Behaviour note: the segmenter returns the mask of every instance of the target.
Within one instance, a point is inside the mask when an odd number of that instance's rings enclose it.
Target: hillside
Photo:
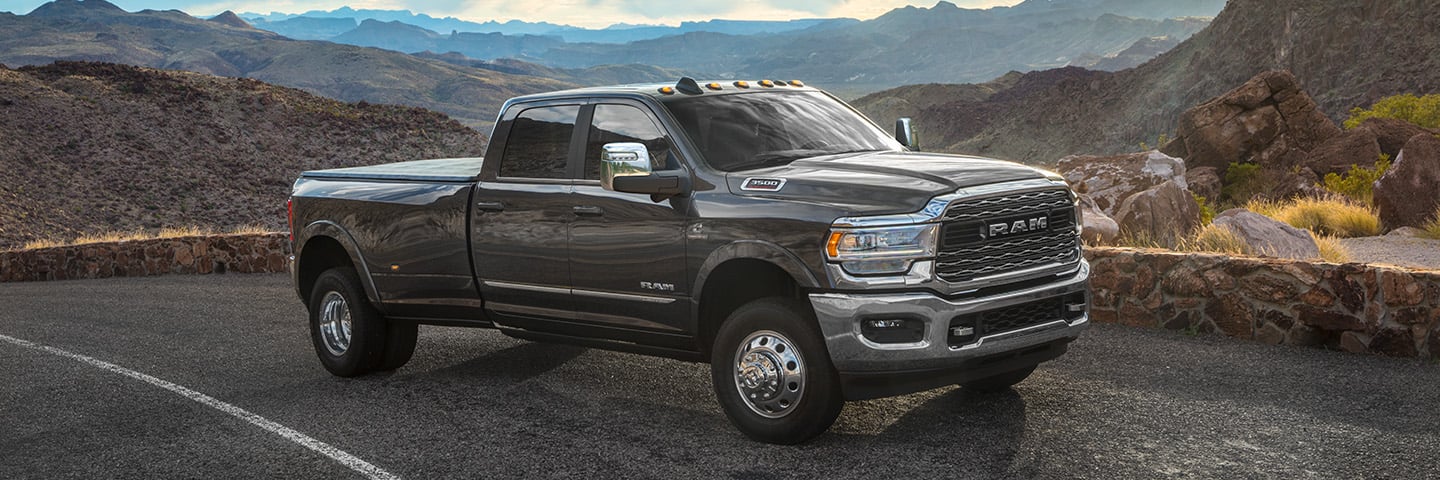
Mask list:
[[[60,0],[43,5],[27,15],[0,15],[0,63],[11,66],[42,65],[57,60],[100,61],[197,72],[234,77],[249,77],[342,100],[410,105],[444,112],[469,125],[482,126],[492,122],[502,101],[516,95],[567,88],[575,85],[549,79],[464,67],[390,51],[324,42],[292,40],[270,32],[198,19],[177,11],[145,11],[130,13],[102,0]]]
[[[1070,68],[1028,73],[1012,86],[980,100],[929,97],[907,105],[921,126],[927,147],[1046,163],[1072,153],[1112,153],[1134,150],[1142,140],[1153,145],[1158,135],[1173,132],[1182,111],[1241,84],[1262,71],[1284,69],[1294,73],[1327,114],[1338,119],[1354,106],[1365,106],[1381,97],[1406,92],[1440,92],[1440,39],[1440,5],[1434,0],[1402,0],[1358,3],[1346,0],[1232,0],[1208,27],[1161,56],[1134,69],[1111,73]],[[913,98],[911,86],[875,93],[855,103],[865,112],[890,112],[898,99]]]
[[[284,203],[292,182],[302,170],[451,156],[483,155],[484,136],[438,113],[415,108],[368,104],[348,104],[257,81],[110,64],[63,62],[41,67],[0,68],[0,251],[31,240],[105,231],[195,225],[222,228],[258,223],[277,230],[285,227]]]

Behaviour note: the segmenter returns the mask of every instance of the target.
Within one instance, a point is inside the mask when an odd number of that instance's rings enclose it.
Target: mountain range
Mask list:
[[[1281,69],[1293,72],[1326,113],[1339,120],[1352,108],[1367,106],[1382,97],[1403,93],[1431,93],[1440,91],[1440,56],[1440,10],[1434,0],[1395,0],[1383,2],[1358,2],[1351,0],[1232,0],[1208,27],[1143,66],[1112,73],[1071,67],[1012,75],[990,84],[906,86],[874,93],[856,101],[855,106],[875,117],[914,116],[928,148],[1047,163],[1070,154],[1103,154],[1136,150],[1142,141],[1154,145],[1161,134],[1174,133],[1181,112],[1239,85],[1263,71]],[[931,91],[967,92],[958,96],[926,95]]]
[[[495,33],[509,35],[537,35],[553,37],[563,42],[590,43],[623,43],[701,31],[739,35],[778,33],[821,26],[838,26],[854,23],[858,20],[843,18],[817,19],[802,19],[779,21],[730,20],[720,19],[704,21],[683,22],[677,26],[617,24],[603,29],[590,29],[544,22],[527,22],[518,20],[475,22],[449,17],[438,18],[405,10],[352,9],[348,6],[328,11],[314,10],[298,14],[273,13],[268,14],[244,13],[238,15],[258,28],[275,32],[295,39],[328,40],[367,21],[402,23],[435,32],[470,33]]]
[[[0,64],[14,66],[41,65],[60,60],[100,61],[257,79],[342,100],[409,105],[440,111],[469,125],[482,128],[492,122],[503,100],[518,95],[594,84],[572,83],[551,77],[522,74],[525,66],[511,63],[500,68],[478,68],[386,50],[324,42],[295,40],[251,27],[233,14],[223,14],[212,20],[197,19],[177,10],[128,12],[103,0],[59,0],[45,4],[26,15],[0,14]],[[624,83],[673,79],[671,71],[641,66],[599,66],[595,77]],[[585,82],[592,78],[581,70],[573,70],[563,77]],[[541,71],[553,70],[536,66]]]
[[[552,35],[453,32],[445,35],[401,21],[434,18],[402,11],[390,16],[401,20],[368,19],[326,42],[297,40],[251,26],[240,16],[227,12],[207,22],[175,10],[127,12],[103,0],[55,0],[25,15],[0,14],[0,62],[11,66],[44,64],[56,60],[102,61],[259,79],[343,100],[404,104],[442,111],[469,125],[483,128],[493,120],[498,105],[510,96],[577,86],[671,80],[684,74],[725,78],[798,78],[850,97],[903,84],[988,80],[1009,71],[1027,71],[1066,65],[1079,60],[1096,67],[1107,57],[1123,65],[1146,60],[1145,55],[1120,55],[1153,38],[1185,38],[1204,27],[1208,20],[1190,17],[1164,20],[1124,17],[1104,12],[1133,11],[1163,15],[1205,12],[1220,0],[1030,0],[1013,7],[984,10],[962,9],[944,1],[931,8],[902,8],[866,22],[827,21],[789,32],[734,35],[701,31],[622,44],[571,43]],[[686,29],[742,25],[746,22],[713,21],[682,25]],[[364,10],[339,11],[346,14],[384,15]],[[570,27],[528,24],[537,29]],[[293,21],[310,17],[299,16],[274,21]]]
[[[459,23],[454,19],[439,20],[410,12],[342,9],[298,15],[241,16],[263,21],[257,25],[298,38],[322,38],[333,42],[407,52],[454,52],[478,59],[514,58],[560,68],[583,68],[606,64],[645,64],[727,78],[798,78],[845,93],[867,92],[910,83],[984,81],[1012,70],[1027,71],[1075,65],[1114,71],[1138,65],[1203,28],[1224,5],[1223,0],[1029,0],[1012,7],[968,9],[943,1],[930,8],[904,7],[870,20],[818,19],[783,22],[753,22],[722,20],[684,23],[677,27],[624,26],[593,30],[543,23]]]

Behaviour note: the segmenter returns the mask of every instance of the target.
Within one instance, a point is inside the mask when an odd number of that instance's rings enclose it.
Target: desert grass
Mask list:
[[[115,243],[128,241],[177,238],[208,235],[241,234],[246,235],[272,233],[271,229],[258,224],[250,224],[226,229],[217,229],[210,227],[193,226],[169,227],[153,230],[110,231],[92,234],[84,234],[69,240],[53,238],[33,240],[22,245],[21,250],[27,250],[103,243]]]
[[[1272,218],[1297,228],[1305,229],[1320,235],[1344,238],[1375,236],[1382,232],[1380,219],[1374,210],[1345,197],[1336,195],[1321,198],[1309,197],[1282,201],[1252,200],[1245,205],[1246,209]]]
[[[1321,259],[1327,262],[1336,263],[1347,263],[1351,261],[1351,252],[1341,242],[1339,238],[1332,236],[1316,234],[1312,232],[1311,234],[1319,248]]]
[[[1430,220],[1420,227],[1421,232],[1419,234],[1421,237],[1440,240],[1440,208],[1438,208]]]
[[[1255,251],[1243,238],[1230,229],[1222,226],[1211,224],[1202,228],[1189,238],[1183,240],[1176,246],[1175,250],[1185,252],[1197,252],[1247,256],[1254,255]]]

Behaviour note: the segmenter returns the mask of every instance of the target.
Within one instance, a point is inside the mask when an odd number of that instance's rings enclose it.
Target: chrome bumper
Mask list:
[[[1004,354],[1059,340],[1072,340],[1090,325],[1088,313],[1070,321],[1061,318],[1031,327],[988,335],[968,345],[951,347],[948,341],[950,322],[958,315],[986,311],[1088,290],[1089,263],[1082,261],[1079,269],[1048,284],[985,297],[950,300],[928,293],[865,294],[861,293],[816,293],[809,296],[835,368],[843,374],[864,374],[962,368],[973,360]],[[920,342],[904,344],[879,344],[866,339],[861,333],[861,321],[869,319],[885,319],[899,317],[924,319],[924,337]]]

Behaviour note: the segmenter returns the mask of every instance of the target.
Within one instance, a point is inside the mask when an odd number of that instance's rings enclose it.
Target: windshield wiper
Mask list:
[[[809,157],[828,154],[826,151],[820,150],[804,149],[806,150],[789,150],[768,152],[755,155],[750,160],[730,166],[730,171],[738,171],[782,164]]]

